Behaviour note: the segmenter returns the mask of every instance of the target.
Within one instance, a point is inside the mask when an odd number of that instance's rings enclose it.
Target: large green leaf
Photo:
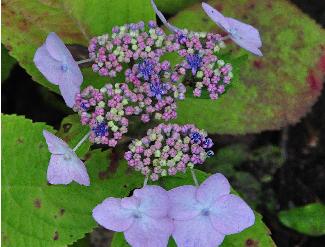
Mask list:
[[[93,36],[110,32],[112,27],[116,25],[121,25],[132,22],[145,21],[145,22],[155,18],[149,1],[145,0],[107,0],[103,1],[81,0],[65,0],[51,1],[31,0],[27,1],[23,0],[4,0],[2,3],[2,41],[9,50],[11,55],[16,58],[20,65],[32,76],[34,80],[58,93],[58,87],[49,83],[41,74],[37,69],[33,63],[33,57],[36,50],[44,41],[49,32],[56,32],[66,44],[78,44],[87,46],[89,39]],[[105,80],[89,69],[84,70],[84,85],[91,84],[97,86],[102,85]]]
[[[1,44],[1,81],[4,81],[9,77],[11,70],[16,63],[16,60],[8,54],[8,50]]]
[[[269,230],[263,222],[260,214],[256,213],[255,212],[256,218],[255,225],[251,227],[238,234],[230,235],[227,236],[221,246],[224,247],[250,246],[256,246],[252,244],[255,243],[259,246],[267,247],[271,247],[276,246],[271,238]],[[178,174],[172,177],[165,177],[160,180],[160,184],[167,190],[180,186],[188,184],[193,184],[193,180],[191,175],[189,171],[185,174]],[[112,242],[111,247],[129,247],[124,238],[123,233],[115,233]],[[199,181],[202,182],[209,176],[208,174],[198,170],[196,170],[196,175]],[[176,247],[175,243],[171,238],[168,247]],[[234,190],[233,193],[237,194]]]
[[[293,208],[289,210],[285,211],[281,211],[278,216],[280,220],[284,225],[301,233],[312,236],[318,236],[325,235],[325,205],[321,203],[314,203],[301,207]]]
[[[20,116],[4,115],[2,119],[2,218],[2,242],[3,246],[23,247],[28,246],[64,246],[72,243],[89,232],[97,225],[91,215],[92,209],[105,198],[109,196],[122,197],[127,195],[131,189],[141,185],[144,177],[128,172],[126,176],[126,162],[121,162],[117,171],[113,173],[109,171],[110,163],[110,153],[98,150],[88,153],[86,164],[91,183],[90,187],[81,186],[75,183],[66,186],[62,185],[48,185],[46,178],[46,172],[50,155],[45,141],[42,135],[42,129],[53,130],[43,123],[32,123],[32,121]]]
[[[320,94],[325,71],[325,53],[324,49],[325,31],[312,20],[293,5],[284,0],[273,1],[241,0],[222,0],[218,1],[210,1],[211,5],[221,10],[226,15],[236,18],[253,25],[260,30],[263,42],[263,49],[264,57],[260,58],[250,55],[246,66],[239,71],[240,82],[235,82],[225,95],[215,102],[207,99],[193,100],[189,98],[179,103],[177,122],[182,124],[192,122],[210,132],[216,132],[222,134],[232,134],[255,133],[264,130],[278,129],[289,124],[295,123],[308,112]],[[197,31],[220,31],[203,11],[199,3],[181,12],[169,21],[180,28],[186,28]],[[234,51],[234,57],[245,52],[237,48],[235,44],[228,44]]]

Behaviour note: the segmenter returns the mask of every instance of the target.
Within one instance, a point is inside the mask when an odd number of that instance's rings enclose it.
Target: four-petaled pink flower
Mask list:
[[[263,56],[263,55],[259,48],[261,48],[262,44],[259,32],[257,29],[250,25],[241,22],[235,19],[228,17],[223,16],[221,13],[206,3],[202,3],[202,6],[207,15],[220,27],[229,34],[230,38],[237,44],[241,47],[254,54],[259,56]]]
[[[221,244],[225,236],[231,234],[238,233],[254,224],[255,218],[253,211],[249,207],[242,199],[237,196],[230,194],[230,185],[226,178],[221,174],[216,174],[211,176],[198,187],[187,185],[175,188],[169,191],[170,205],[169,215],[174,221],[174,230],[172,235],[178,246],[195,247],[215,247]]]
[[[80,92],[80,87],[83,81],[83,77],[78,65],[67,48],[58,36],[53,32],[47,36],[46,42],[42,46],[38,48],[34,56],[34,62],[36,66],[40,71],[46,78],[47,80],[56,85],[59,85],[60,91],[66,103],[70,107],[74,106],[75,101],[75,95]]]
[[[121,199],[111,197],[106,199],[93,210],[93,217],[98,223],[107,229],[119,232],[124,232],[125,238],[132,247],[166,247],[168,243],[168,240],[173,230],[172,220],[167,217],[169,206],[169,200],[167,192],[162,188],[158,186],[148,186],[148,185],[140,189],[136,189],[133,194],[133,196]]]
[[[74,181],[82,185],[89,186],[90,184],[89,177],[85,166],[81,160],[77,156],[73,150],[62,140],[51,133],[43,129],[43,136],[45,137],[48,147],[48,148],[52,155],[51,156],[47,172],[47,179],[50,184],[68,184]]]

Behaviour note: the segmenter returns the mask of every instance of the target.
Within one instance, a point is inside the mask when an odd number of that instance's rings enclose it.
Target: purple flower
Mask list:
[[[145,81],[149,80],[150,76],[151,76],[155,73],[154,68],[155,64],[152,60],[148,59],[146,59],[140,63],[139,66],[139,72],[140,72],[139,76],[144,78]]]
[[[157,82],[152,82],[150,85],[150,89],[153,96],[156,97],[157,100],[160,100],[161,99],[163,95],[167,93],[167,90],[166,90],[164,85],[163,84],[158,82],[156,83]]]
[[[99,123],[96,127],[92,128],[92,130],[98,138],[100,135],[100,137],[105,136],[107,135],[108,129],[107,124],[103,122]]]
[[[192,71],[192,74],[195,75],[197,71],[200,67],[201,66],[202,58],[197,54],[193,54],[195,55],[187,55],[186,58],[187,61],[189,66]]]
[[[178,246],[195,247],[195,246],[214,247],[218,246],[222,243],[225,236],[231,234],[238,233],[254,224],[255,218],[253,211],[249,207],[242,199],[237,196],[230,194],[230,185],[226,178],[221,174],[216,174],[211,176],[198,187],[187,185],[178,187],[168,191],[171,204],[171,208],[169,212],[169,216],[174,219],[174,227],[173,236]]]
[[[158,186],[145,186],[144,188],[135,190],[132,197],[128,197],[120,199],[111,197],[105,200],[94,208],[93,213],[94,219],[101,225],[107,229],[119,232],[124,232],[125,238],[130,245],[134,247],[166,247],[170,236],[173,230],[172,220],[167,217],[169,208],[169,202],[168,193],[162,188]]]
[[[46,42],[42,46],[38,48],[34,56],[34,62],[36,66],[45,77],[52,83],[59,86],[62,95],[66,103],[70,107],[74,106],[75,99],[75,95],[80,92],[80,87],[83,81],[83,77],[78,65],[73,58],[71,54],[64,44],[56,34],[52,32],[47,37]]]
[[[52,155],[49,164],[47,172],[47,179],[50,184],[68,184],[74,181],[82,185],[89,186],[90,184],[89,177],[85,166],[81,160],[77,156],[73,150],[62,140],[51,133],[43,129],[43,136],[45,137],[48,147],[48,148]]]
[[[261,48],[262,44],[259,32],[257,29],[250,25],[241,22],[235,19],[223,16],[221,13],[206,3],[202,3],[202,6],[207,15],[220,27],[229,34],[231,39],[237,44],[241,47],[254,54],[259,56],[263,56],[263,55],[259,48]]]
[[[161,12],[160,12],[155,3],[154,0],[151,0],[151,3],[154,10],[157,15],[162,22],[170,31],[175,33],[181,31],[180,29],[174,26],[169,23]]]

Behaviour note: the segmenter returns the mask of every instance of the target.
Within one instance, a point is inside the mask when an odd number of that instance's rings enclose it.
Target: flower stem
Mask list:
[[[90,132],[88,132],[78,143],[73,149],[74,152],[78,149],[89,136],[90,134]]]
[[[199,185],[195,172],[193,168],[189,169],[191,170],[192,177],[196,186],[200,186]]]
[[[221,41],[224,41],[229,39],[230,37],[230,35],[227,35],[223,37],[219,40]]]
[[[147,174],[144,180],[143,186],[144,188],[147,184],[148,180],[148,176]]]
[[[89,62],[93,61],[93,59],[91,58],[87,58],[89,59],[86,59],[78,61],[77,62],[78,65]]]

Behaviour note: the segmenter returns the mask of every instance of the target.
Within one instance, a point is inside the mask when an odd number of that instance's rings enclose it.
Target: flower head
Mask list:
[[[219,26],[230,35],[230,38],[237,44],[241,47],[254,54],[260,56],[264,56],[260,50],[262,46],[260,35],[258,30],[252,26],[241,22],[235,19],[223,16],[221,13],[206,3],[202,3],[202,6],[207,15]]]
[[[207,137],[207,133],[196,128],[192,125],[187,125],[181,126],[174,124],[161,124],[153,129],[148,129],[147,136],[139,140],[134,140],[129,146],[129,151],[125,153],[125,158],[128,162],[128,165],[141,172],[143,175],[150,176],[151,180],[156,181],[160,176],[174,175],[178,172],[185,172],[187,167],[193,168],[194,165],[203,163],[207,157],[212,155],[209,149],[211,148],[213,144],[210,138]]]
[[[52,155],[49,164],[47,172],[47,179],[50,184],[68,184],[74,181],[82,185],[89,186],[90,184],[89,177],[85,166],[81,160],[77,156],[73,150],[69,148],[69,147],[65,142],[48,131],[44,130],[42,135],[45,137],[48,147],[48,148]]]
[[[135,190],[132,197],[123,198],[121,199],[110,197],[105,200],[94,208],[93,213],[94,219],[101,225],[107,229],[119,232],[124,232],[126,241],[133,247],[166,247],[168,243],[168,240],[173,230],[172,220],[167,217],[169,206],[169,200],[167,192],[162,188],[158,186],[145,186],[144,188]]]
[[[83,81],[83,77],[78,65],[73,58],[71,54],[64,44],[56,34],[52,32],[47,37],[46,42],[42,46],[38,48],[34,56],[34,62],[36,66],[45,77],[52,83],[59,86],[62,95],[67,105],[71,108],[74,104],[75,96],[80,91],[80,87]]]
[[[137,96],[131,92],[126,84],[121,84],[117,83],[113,85],[109,83],[99,90],[90,86],[86,88],[80,93],[76,95],[76,101],[73,109],[80,115],[82,125],[89,125],[91,129],[90,140],[91,142],[99,144],[106,144],[112,147],[116,146],[117,142],[122,138],[123,134],[127,133],[128,121],[127,117],[128,104]]]
[[[249,207],[240,197],[230,194],[230,185],[226,178],[221,174],[216,174],[211,176],[198,187],[187,185],[178,187],[168,191],[171,204],[169,215],[174,221],[174,227],[173,236],[178,246],[196,247],[194,246],[214,247],[218,246],[222,243],[225,236],[231,234],[238,233],[254,224],[255,218],[253,211]]]

